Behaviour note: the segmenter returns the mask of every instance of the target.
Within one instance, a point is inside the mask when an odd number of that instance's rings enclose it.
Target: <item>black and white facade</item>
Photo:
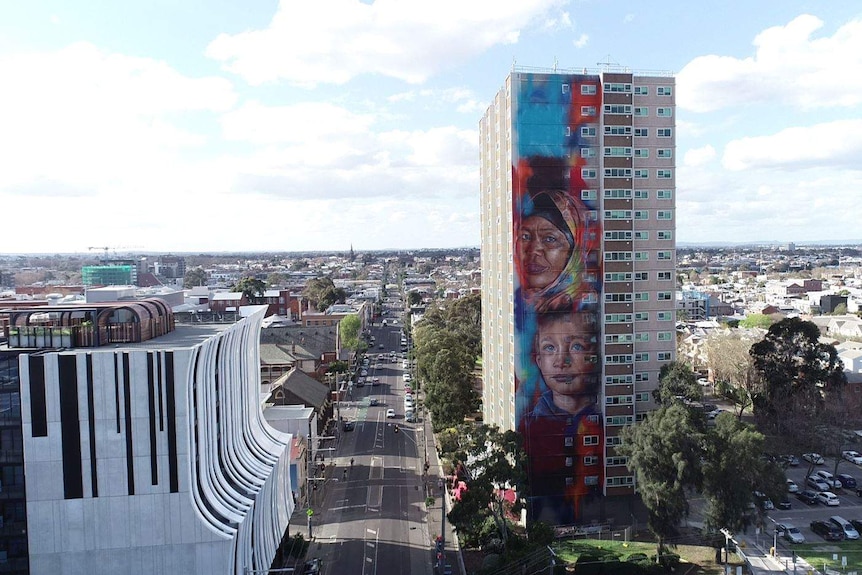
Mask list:
[[[259,333],[266,307],[260,305],[250,316],[220,331],[178,328],[175,334],[124,347],[53,350],[19,356],[30,566],[30,573],[95,574],[234,574],[269,569],[293,511],[289,470],[291,436],[275,430],[264,422],[259,391]]]

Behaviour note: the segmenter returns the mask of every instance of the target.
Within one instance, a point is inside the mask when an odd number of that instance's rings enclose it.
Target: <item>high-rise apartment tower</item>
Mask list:
[[[663,73],[530,71],[513,70],[480,123],[484,421],[523,433],[530,462],[529,516],[556,524],[629,519],[636,503],[634,477],[617,451],[620,431],[655,407],[650,392],[657,386],[660,367],[675,359],[675,88],[673,75]]]

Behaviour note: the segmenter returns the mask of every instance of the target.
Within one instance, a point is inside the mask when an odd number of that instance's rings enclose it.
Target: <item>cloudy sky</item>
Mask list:
[[[677,242],[848,240],[862,238],[862,7],[859,3],[786,0],[699,2],[680,0],[659,2],[579,0],[254,0],[246,3],[233,0],[37,0],[1,3],[0,11],[0,210],[3,226],[0,252],[85,252],[97,246],[140,251],[290,251],[478,246],[479,238],[477,123],[513,66],[578,69],[609,63],[641,71],[672,71],[677,77]]]

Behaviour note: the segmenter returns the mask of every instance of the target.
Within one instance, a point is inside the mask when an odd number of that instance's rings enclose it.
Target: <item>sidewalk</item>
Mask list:
[[[771,536],[764,534],[759,537],[744,535],[737,537],[739,541],[745,543],[745,547],[740,550],[750,566],[752,575],[764,575],[772,573],[796,573],[800,575],[812,572],[819,573],[802,558],[797,557],[794,572],[794,565],[790,556],[771,556],[770,551],[772,541]]]

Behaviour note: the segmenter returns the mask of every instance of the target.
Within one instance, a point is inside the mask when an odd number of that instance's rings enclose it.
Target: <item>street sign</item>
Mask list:
[[[308,511],[306,512],[308,517],[312,517],[314,513],[312,509],[310,508],[306,510]]]

